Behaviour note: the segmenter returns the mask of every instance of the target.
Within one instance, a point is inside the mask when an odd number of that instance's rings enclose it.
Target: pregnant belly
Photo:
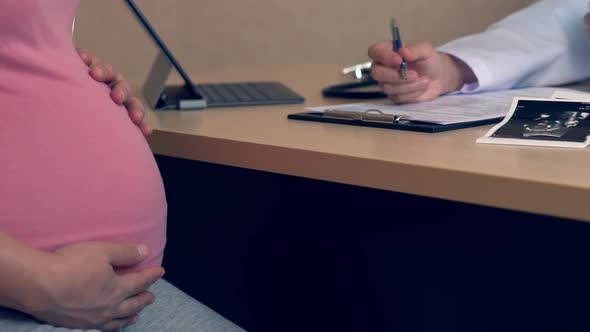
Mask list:
[[[15,94],[1,95],[2,105],[0,112],[0,150],[6,157],[0,165],[0,199],[0,229],[43,250],[52,250],[71,243],[86,241],[104,241],[124,243],[143,243],[149,246],[150,256],[137,269],[160,264],[165,243],[166,204],[161,177],[147,143],[135,125],[131,123],[125,110],[112,102],[106,87],[90,83],[85,86],[74,86],[53,84],[32,97]]]

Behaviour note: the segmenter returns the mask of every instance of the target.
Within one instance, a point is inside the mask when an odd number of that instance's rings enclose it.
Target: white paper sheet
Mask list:
[[[403,116],[412,121],[418,121],[439,124],[451,124],[505,117],[509,111],[514,97],[550,98],[556,90],[555,88],[529,88],[523,89],[465,95],[450,95],[441,97],[431,102],[401,105],[395,105],[391,103],[359,103],[307,108],[309,111],[322,112],[329,108],[341,111],[364,112],[371,110],[379,110],[384,113]]]

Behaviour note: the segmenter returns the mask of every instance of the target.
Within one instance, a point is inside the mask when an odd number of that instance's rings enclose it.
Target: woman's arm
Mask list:
[[[0,270],[0,305],[6,307],[25,312],[27,308],[31,307],[35,300],[35,294],[39,292],[43,283],[44,273],[43,272],[49,268],[48,264],[50,254],[35,249],[9,236],[4,233],[0,232],[0,266],[3,266]]]
[[[162,268],[154,268],[139,272],[120,275],[114,272],[114,267],[135,265],[147,256],[147,248],[143,246],[124,245],[94,242],[69,245],[51,253],[40,251],[0,231],[0,305],[30,314],[41,321],[60,327],[87,329],[115,330],[134,323],[142,309],[154,301],[154,295],[147,291],[148,287],[162,276],[163,272]]]

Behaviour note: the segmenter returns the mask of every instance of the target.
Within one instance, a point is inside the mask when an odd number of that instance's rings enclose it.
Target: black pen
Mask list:
[[[390,22],[391,33],[392,35],[393,49],[397,54],[399,51],[403,46],[400,31],[395,18],[392,18]],[[406,62],[402,57],[402,62],[400,66],[400,74],[404,80],[408,80],[408,67]]]

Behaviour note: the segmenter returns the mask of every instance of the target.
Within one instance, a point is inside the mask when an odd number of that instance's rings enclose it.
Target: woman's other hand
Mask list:
[[[104,62],[96,56],[84,49],[78,49],[79,56],[89,68],[89,75],[99,82],[107,84],[111,89],[111,96],[115,103],[125,106],[131,119],[141,130],[145,137],[151,135],[152,130],[144,120],[144,114],[145,110],[142,101],[138,98],[133,96],[129,82],[110,64]]]

